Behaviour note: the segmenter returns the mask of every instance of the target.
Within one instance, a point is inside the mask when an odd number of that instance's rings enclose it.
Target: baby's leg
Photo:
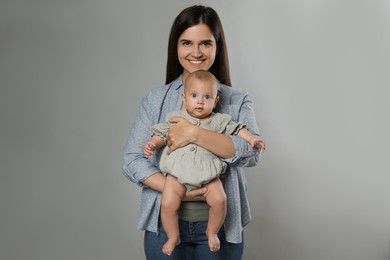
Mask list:
[[[208,183],[203,186],[207,186],[207,193],[205,194],[207,203],[210,207],[209,215],[208,224],[206,232],[208,239],[209,246],[211,251],[218,251],[220,248],[220,242],[217,235],[219,230],[223,224],[225,219],[226,213],[226,195],[224,191],[223,186],[219,178],[215,178],[215,179]]]
[[[164,245],[162,250],[164,254],[171,255],[176,245],[180,244],[180,236],[178,220],[178,210],[181,202],[181,198],[184,197],[186,190],[185,186],[179,183],[175,177],[171,175],[167,175],[164,186],[162,195],[161,208],[161,218],[163,226],[168,238],[168,240]]]

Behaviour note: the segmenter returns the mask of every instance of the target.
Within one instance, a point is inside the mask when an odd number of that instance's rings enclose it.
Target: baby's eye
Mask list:
[[[210,99],[210,96],[209,95],[205,95],[204,98],[206,100]]]
[[[189,95],[193,98],[196,98],[198,96],[194,93],[192,93]]]

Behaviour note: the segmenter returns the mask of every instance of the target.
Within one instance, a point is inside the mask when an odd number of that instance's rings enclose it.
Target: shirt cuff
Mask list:
[[[257,148],[252,148],[249,143],[242,138],[238,136],[230,136],[233,142],[235,149],[236,153],[234,157],[225,159],[222,160],[230,164],[238,164],[241,166],[248,166],[248,167],[256,165],[258,161],[261,149],[256,147]]]
[[[143,162],[138,165],[138,167],[136,166],[134,166],[138,168],[135,174],[134,175],[134,179],[135,179],[137,184],[141,187],[145,186],[143,183],[143,181],[150,177],[152,175],[158,172],[160,172],[160,169],[152,164],[147,163]]]

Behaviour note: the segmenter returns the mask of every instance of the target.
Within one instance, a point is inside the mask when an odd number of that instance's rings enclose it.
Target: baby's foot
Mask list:
[[[216,252],[220,250],[220,241],[217,235],[217,234],[206,233],[207,237],[208,237],[208,241],[209,247],[212,252]]]
[[[162,252],[167,255],[170,256],[173,252],[176,246],[176,245],[180,244],[180,239],[174,238],[168,238],[167,242],[166,242],[163,246]]]

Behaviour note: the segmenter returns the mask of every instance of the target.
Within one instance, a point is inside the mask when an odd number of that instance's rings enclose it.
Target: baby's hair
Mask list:
[[[205,82],[209,82],[215,85],[217,85],[218,81],[214,75],[210,72],[205,70],[198,70],[196,71],[195,71],[190,74],[185,81],[185,83],[186,85],[188,81],[192,79],[196,79]]]

